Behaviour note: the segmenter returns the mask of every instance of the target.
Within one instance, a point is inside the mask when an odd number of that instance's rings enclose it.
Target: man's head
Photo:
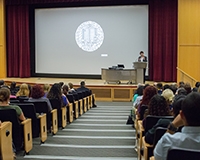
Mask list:
[[[81,81],[80,83],[81,87],[85,87],[85,81]]]
[[[144,56],[144,52],[142,51],[140,51],[140,56]]]
[[[194,92],[189,94],[188,94],[184,100],[183,99],[182,110],[180,113],[182,120],[183,118],[184,124],[184,125],[193,126],[200,126],[200,93]]]

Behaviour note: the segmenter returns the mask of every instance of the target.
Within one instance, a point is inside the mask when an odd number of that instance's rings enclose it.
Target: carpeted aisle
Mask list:
[[[75,120],[64,129],[59,131],[56,135],[53,136],[49,135],[47,141],[43,144],[39,144],[39,139],[34,139],[34,146],[32,150],[29,155],[22,156],[18,155],[17,160],[26,159],[35,159],[42,160],[47,159],[78,160],[137,160],[137,154],[134,149],[135,145],[135,131],[131,125],[126,125],[127,118],[130,113],[131,103],[123,102],[99,102],[97,108],[93,108],[82,115],[82,116]]]

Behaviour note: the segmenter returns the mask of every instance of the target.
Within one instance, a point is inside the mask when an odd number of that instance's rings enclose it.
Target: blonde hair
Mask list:
[[[22,85],[21,83],[20,89],[16,94],[17,98],[19,96],[25,96],[29,97],[29,92],[30,94],[29,88],[27,84],[23,83]]]
[[[46,94],[47,91],[48,93],[51,87],[50,84],[44,84],[43,87],[43,89]]]

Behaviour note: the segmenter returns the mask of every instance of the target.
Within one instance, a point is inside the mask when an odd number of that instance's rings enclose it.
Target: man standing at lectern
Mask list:
[[[138,62],[147,62],[147,58],[148,57],[144,56],[144,52],[142,51],[140,51],[140,56],[138,58]]]
[[[138,62],[147,62],[147,58],[148,57],[144,56],[144,52],[142,51],[140,51],[140,56],[138,58]],[[144,80],[144,84],[145,82],[145,78],[146,68],[144,68],[143,74]]]

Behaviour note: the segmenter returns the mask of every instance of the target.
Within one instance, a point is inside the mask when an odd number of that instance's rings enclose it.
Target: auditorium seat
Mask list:
[[[78,101],[79,113],[81,116],[83,113],[83,102],[81,98],[80,99],[78,93],[73,93],[73,94],[75,101]]]
[[[67,107],[67,120],[69,123],[73,122],[74,113],[73,108],[73,104],[71,103],[69,103]]]
[[[176,148],[172,146],[172,147],[173,148],[169,149],[167,157],[167,160],[199,160],[200,158],[200,150],[185,149],[181,148]],[[190,147],[189,145],[188,147]]]
[[[172,116],[156,116],[148,115],[146,118],[145,128],[144,130],[144,134],[142,135],[146,135],[145,134],[149,129],[153,128],[153,126],[157,123],[159,119],[168,119],[172,121],[175,118]],[[140,153],[143,158],[144,155],[144,160],[148,160],[152,155],[153,157],[153,150],[155,146],[153,145],[151,145],[145,142],[144,137],[142,139],[142,148],[140,145]],[[162,134],[158,136],[157,138],[156,136],[155,142],[156,144],[158,140],[159,140],[166,130],[165,129],[161,129],[159,130],[158,128],[157,135],[158,133]]]
[[[89,104],[89,97],[87,91],[82,91],[85,103],[84,101],[84,103],[86,107],[86,110],[89,110],[90,109]]]
[[[35,107],[33,103],[20,103],[18,104],[17,104],[22,110],[24,114],[24,115],[26,118],[30,118],[32,121],[32,137],[35,138],[40,136],[40,139],[43,144],[46,141],[47,137],[47,128],[46,115],[45,113],[41,115],[37,115],[36,112]]]
[[[10,122],[3,122],[0,127],[0,159],[5,160],[12,160],[13,158],[12,142],[12,123]]]
[[[73,104],[74,117],[77,118],[78,118],[79,114],[78,101],[75,101],[73,94],[68,94],[66,95],[69,102]]]
[[[37,113],[41,114],[46,113],[47,117],[47,129],[48,131],[54,133],[52,134],[56,134],[58,130],[57,109],[54,109],[50,112],[49,113],[48,106],[48,105],[46,101],[38,101],[32,102],[30,102],[34,104],[36,112]]]
[[[66,106],[62,107],[61,101],[57,99],[49,99],[53,109],[57,109],[58,124],[58,128],[59,127],[65,128],[67,124],[66,122],[67,118],[67,115]]]
[[[78,96],[80,101],[82,101],[83,112],[85,113],[87,110],[86,101],[86,97],[85,99],[82,92],[77,92]]]
[[[19,150],[24,149],[25,151],[25,153],[29,153],[29,152],[32,148],[32,134],[31,119],[27,119],[23,121],[20,123],[15,110],[13,109],[3,109],[5,110],[0,110],[0,117],[2,122],[9,121],[12,123],[12,139],[17,151],[21,151]]]
[[[167,129],[168,128],[159,127],[157,128],[156,129],[154,137],[154,141],[153,145],[151,145],[145,142],[145,138],[143,136],[142,140],[143,150],[143,155],[142,155],[144,158],[144,160],[148,160],[152,155],[153,157],[153,151],[157,143],[164,134],[166,133]]]

